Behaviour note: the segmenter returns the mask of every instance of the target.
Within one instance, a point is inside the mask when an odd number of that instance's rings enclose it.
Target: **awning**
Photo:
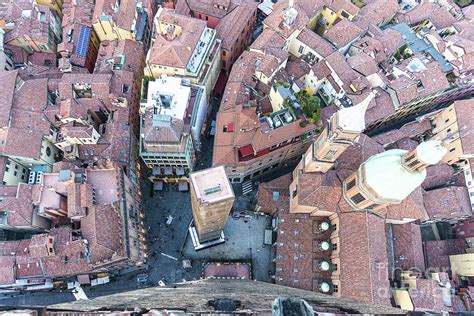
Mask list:
[[[107,276],[108,277],[104,277],[93,279],[91,282],[91,286],[97,286],[97,285],[109,283],[110,281],[109,277]]]
[[[78,274],[77,279],[80,284],[90,284],[90,279],[89,275],[79,275]]]
[[[158,191],[164,190],[163,189],[163,182],[161,181],[159,182],[155,182],[153,185],[153,190]]]
[[[222,71],[221,71],[215,85],[213,90],[216,95],[222,95],[225,88],[225,86],[227,79],[225,73]]]
[[[165,167],[164,170],[164,174],[167,175],[172,175],[173,173],[172,167]]]
[[[181,191],[188,191],[188,183],[186,182],[179,182],[178,187],[180,192]]]
[[[161,173],[161,168],[158,166],[154,166],[152,170],[152,174],[155,175],[160,175]]]
[[[240,148],[239,147],[239,151],[242,157],[246,157],[252,155],[254,152],[253,148],[251,144],[250,144]]]

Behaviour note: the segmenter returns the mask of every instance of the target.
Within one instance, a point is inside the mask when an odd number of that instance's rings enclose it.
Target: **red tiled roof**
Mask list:
[[[316,51],[317,53],[323,57],[327,57],[328,56],[335,51],[334,47],[324,38],[319,35],[308,28],[305,27],[300,33],[297,37],[297,39],[308,46],[312,49]]]
[[[436,28],[438,30],[446,28],[452,25],[456,20],[446,9],[445,7],[432,2],[425,2],[418,5],[414,8],[403,15],[402,14],[403,20],[412,25],[423,21],[427,19],[431,21]]]
[[[7,285],[14,284],[15,282],[14,268],[15,262],[15,257],[13,256],[0,256],[0,285]]]
[[[467,187],[453,186],[449,187],[426,191],[423,196],[426,209],[430,218],[436,220],[460,217],[467,217],[472,216],[472,210]]]
[[[462,239],[450,239],[446,240],[432,241],[431,240],[423,242],[423,246],[425,255],[426,265],[426,269],[438,269],[438,271],[448,271],[450,268],[449,256],[452,255],[463,254],[468,246],[466,240]]]
[[[233,9],[222,18],[216,28],[217,35],[222,41],[222,48],[230,50],[236,45],[238,45],[238,41],[241,35],[249,25],[253,25],[255,21],[257,6],[257,2],[249,2],[239,5],[234,9]]]
[[[284,209],[289,207],[289,186],[292,180],[291,178],[291,174],[287,174],[271,181],[259,184],[257,196],[257,206],[260,212],[263,212],[271,214],[277,214]],[[277,198],[275,201],[275,191],[277,194]]]
[[[389,294],[390,285],[388,280],[386,242],[384,235],[384,221],[376,216],[365,212],[350,212],[339,214],[339,235],[340,281],[341,284],[339,290],[342,297],[380,305],[390,305]]]
[[[392,230],[394,253],[395,267],[405,270],[416,268],[423,272],[425,268],[420,226],[412,223],[407,224],[399,225],[391,225]]]
[[[445,185],[452,179],[454,174],[454,170],[452,166],[447,164],[439,164],[430,166],[426,169],[427,175],[421,186],[426,190]]]
[[[409,289],[410,296],[416,311],[435,311],[438,313],[451,311],[451,308],[445,305],[444,302],[451,301],[451,296],[450,289],[439,285],[438,281],[430,279],[417,279],[416,284],[417,289]]]
[[[344,47],[356,39],[361,36],[364,30],[360,29],[356,24],[347,19],[343,19],[343,20],[339,22],[332,27],[324,33],[324,37],[334,44],[338,49]]]
[[[474,136],[470,135],[470,131],[474,129],[474,111],[472,110],[474,107],[474,99],[470,99],[466,100],[460,100],[454,101],[454,104],[456,115],[458,127],[460,131],[460,136],[464,155],[474,154]]]

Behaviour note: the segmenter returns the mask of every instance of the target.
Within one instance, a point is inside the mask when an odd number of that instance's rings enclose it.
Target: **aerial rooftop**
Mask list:
[[[192,173],[190,175],[190,181],[198,199],[205,203],[209,203],[210,204],[234,198],[234,193],[226,174],[223,166],[219,166]]]

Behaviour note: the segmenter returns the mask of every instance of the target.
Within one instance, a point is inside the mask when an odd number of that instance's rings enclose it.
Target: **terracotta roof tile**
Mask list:
[[[354,18],[357,25],[362,29],[368,29],[369,24],[378,25],[386,21],[391,19],[400,9],[398,2],[395,0],[387,0],[385,1],[371,1],[361,8],[360,14]]]
[[[365,212],[348,212],[339,214],[339,235],[340,279],[341,285],[339,290],[342,297],[382,305],[390,305],[390,301],[387,294],[389,290],[390,285],[388,280],[386,242],[384,235],[384,221],[376,216]]]
[[[438,269],[438,271],[442,271],[447,272],[450,268],[449,256],[452,255],[461,254],[465,253],[465,249],[469,247],[465,239],[447,239],[449,240],[429,241],[424,241],[423,244],[427,269]]]
[[[467,217],[472,216],[472,212],[468,189],[466,187],[453,186],[449,187],[426,191],[423,196],[425,206],[430,218],[435,220],[459,217]]]
[[[259,207],[259,211],[271,214],[277,214],[284,209],[289,207],[289,186],[291,182],[291,174],[287,174],[271,181],[259,184],[257,196],[257,206]]]
[[[365,31],[360,28],[354,23],[347,19],[343,19],[328,30],[324,33],[324,37],[334,44],[338,48],[343,48],[351,42],[355,40]]]
[[[149,53],[150,58],[148,63],[166,66],[180,68],[186,68],[187,65],[192,56],[194,49],[198,43],[202,33],[206,30],[206,22],[201,20],[185,16],[175,13],[172,10],[164,9],[158,19],[160,21],[178,25],[183,28],[181,33],[175,38],[165,36],[165,35],[158,32],[156,34],[153,45]]]
[[[256,13],[257,7],[257,2],[250,2],[242,4],[233,9],[222,18],[216,28],[217,35],[222,41],[222,47],[226,49],[231,50],[234,45],[236,45],[239,38],[249,24],[253,24],[255,20]]]
[[[451,311],[451,308],[445,305],[446,300],[451,301],[451,296],[450,289],[439,285],[438,281],[430,279],[417,279],[416,284],[417,289],[409,289],[410,296],[416,311],[426,311],[447,312]]]
[[[403,15],[405,21],[411,25],[416,24],[423,21],[427,19],[431,21],[438,30],[446,28],[452,25],[456,21],[454,17],[444,7],[432,2],[425,2],[418,5],[413,9],[409,11]]]
[[[14,284],[15,282],[14,268],[15,262],[15,257],[13,256],[0,256],[0,285],[7,285]]]
[[[391,225],[392,229],[394,252],[395,267],[405,270],[416,268],[423,272],[425,268],[422,241],[421,234],[421,230],[419,225],[411,223],[400,225]]]
[[[288,27],[284,25],[284,15],[288,7],[288,0],[282,0],[273,5],[273,12],[263,21],[264,25],[272,29],[281,35],[286,39],[296,30],[301,30],[309,23],[309,18],[306,14],[305,9],[298,3],[300,2],[295,2],[293,7],[298,13],[295,20],[292,25]]]
[[[474,154],[474,137],[467,131],[472,131],[474,128],[474,113],[472,110],[474,106],[474,102],[473,98],[468,100],[459,100],[454,102],[454,105],[456,114],[457,122],[460,131],[460,136],[464,155]]]
[[[320,36],[311,30],[305,27],[296,38],[308,46],[319,54],[323,57],[327,57],[328,56],[335,51],[334,47],[324,38]]]
[[[427,175],[421,186],[423,189],[427,190],[446,185],[450,181],[452,180],[454,173],[453,167],[447,164],[438,164],[436,165],[430,166],[426,169]]]

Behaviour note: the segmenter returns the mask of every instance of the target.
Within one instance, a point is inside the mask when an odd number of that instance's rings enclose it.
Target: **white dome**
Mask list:
[[[322,282],[320,286],[320,290],[324,293],[326,293],[330,291],[330,285],[326,282]]]
[[[326,271],[328,271],[330,267],[329,263],[326,261],[322,261],[320,264],[320,266],[321,270]]]
[[[419,172],[410,172],[402,166],[402,156],[407,153],[407,151],[398,149],[393,149],[378,154],[371,157],[364,163],[365,169],[365,180],[369,187],[373,189],[381,198],[392,199],[400,201],[404,200],[409,195],[423,182],[426,176],[426,170]]]
[[[330,246],[328,242],[324,241],[323,240],[320,244],[321,249],[324,250],[329,250],[329,246]]]
[[[441,141],[437,140],[429,140],[422,143],[418,145],[416,149],[416,153],[419,159],[423,162],[427,164],[432,165],[439,163],[444,156],[447,152],[447,149],[443,145]]]

